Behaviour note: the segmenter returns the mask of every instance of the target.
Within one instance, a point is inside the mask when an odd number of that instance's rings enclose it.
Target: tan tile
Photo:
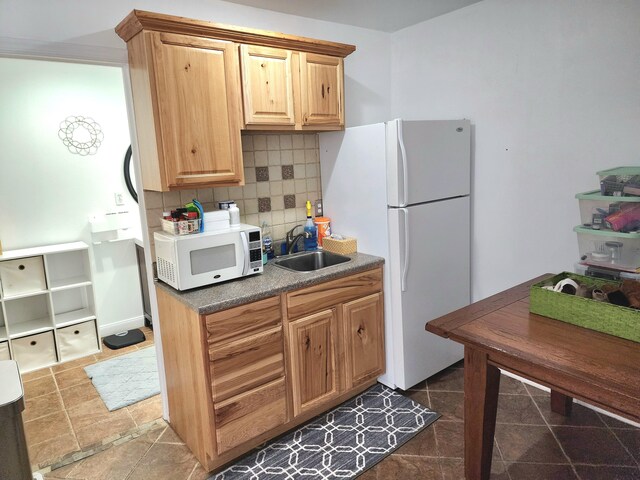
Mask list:
[[[22,415],[25,422],[50,414],[64,410],[61,397],[57,391],[51,393],[29,399],[26,399],[25,404],[26,407]]]
[[[91,382],[87,383],[82,383],[65,389],[61,389],[60,392],[66,409],[70,409],[76,407],[84,402],[99,398],[99,394]]]
[[[78,444],[73,434],[65,434],[63,435],[58,435],[54,438],[48,440],[34,445],[29,445],[29,456],[31,464],[37,468],[43,468],[56,462],[72,452],[79,451]]]
[[[42,369],[26,373],[21,375],[22,379],[23,382],[27,382],[33,380],[51,375],[51,370],[49,367]]]
[[[113,436],[127,432],[135,428],[136,426],[127,409],[121,409],[112,413],[106,420],[75,430],[76,435],[79,443],[82,448],[99,443]]]
[[[69,474],[69,477],[75,479],[98,480],[121,480],[127,478],[127,476],[149,449],[154,442],[143,436],[125,443],[109,448],[97,454],[77,462]]]
[[[427,480],[436,479],[440,480],[442,477],[441,469],[437,458],[413,456],[395,455],[392,454],[374,468],[377,472],[377,479],[394,480],[417,479]]]
[[[53,376],[50,373],[48,376],[42,377],[38,379],[33,380],[24,382],[25,399],[29,399],[50,393],[55,392],[57,389]]]
[[[162,417],[163,409],[160,395],[156,395],[136,403],[127,407],[133,419],[138,426],[152,421]]]
[[[187,480],[191,474],[196,463],[195,458],[185,445],[156,443],[151,448],[140,461],[127,479],[130,480],[146,480],[154,478],[160,479]]]
[[[75,368],[89,365],[96,362],[94,354],[84,357],[71,361],[59,364],[52,367],[51,368],[54,374]]]
[[[198,463],[197,463],[194,468],[194,469],[191,474],[188,478],[188,480],[206,480],[210,478],[210,474]]]
[[[58,387],[60,390],[68,388],[82,383],[86,383],[91,381],[90,379],[84,370],[82,366],[70,369],[54,374]]]
[[[101,398],[95,398],[95,399],[84,402],[73,408],[68,409],[67,412],[73,428],[76,431],[82,428],[107,420],[112,413],[107,408]]]
[[[175,433],[171,426],[167,426],[167,427],[157,441],[159,443],[167,443],[184,444],[180,437]]]
[[[26,437],[29,444],[37,444],[51,439],[61,435],[72,434],[71,427],[67,418],[66,412],[60,411],[24,423]]]

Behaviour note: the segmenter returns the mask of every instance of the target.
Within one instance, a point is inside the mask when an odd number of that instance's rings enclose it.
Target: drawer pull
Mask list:
[[[21,264],[22,265],[19,265],[18,269],[20,270],[24,270],[25,268],[25,266]]]
[[[38,342],[34,340],[33,339],[30,343],[31,346],[35,346],[37,343]]]
[[[75,330],[74,333],[76,335],[77,335],[81,332],[79,330]]]

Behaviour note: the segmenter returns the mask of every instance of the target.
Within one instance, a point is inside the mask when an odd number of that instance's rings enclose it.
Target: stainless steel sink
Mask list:
[[[274,262],[276,266],[289,270],[299,272],[311,272],[350,261],[351,259],[348,257],[330,252],[322,251],[314,251],[295,254],[279,259]]]

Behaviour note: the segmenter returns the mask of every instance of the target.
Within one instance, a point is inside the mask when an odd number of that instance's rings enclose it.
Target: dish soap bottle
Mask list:
[[[311,251],[317,249],[317,228],[313,221],[311,214],[311,202],[307,200],[306,204],[307,216],[306,222],[304,226],[304,246],[305,251]]]

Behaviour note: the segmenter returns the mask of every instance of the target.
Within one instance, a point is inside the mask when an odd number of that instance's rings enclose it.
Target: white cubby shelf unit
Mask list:
[[[17,361],[22,373],[50,366],[95,353],[100,351],[89,248],[84,242],[68,243],[8,251],[0,255],[0,359],[13,359]]]

